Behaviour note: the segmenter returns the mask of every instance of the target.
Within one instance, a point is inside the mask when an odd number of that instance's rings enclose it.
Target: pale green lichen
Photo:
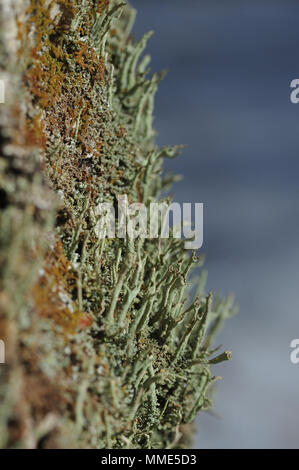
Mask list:
[[[13,331],[6,341],[16,344],[5,369],[1,368],[1,392],[0,420],[2,447],[173,448],[188,446],[194,419],[198,412],[212,406],[207,391],[216,378],[210,366],[230,357],[227,352],[216,357],[210,347],[223,320],[236,312],[231,299],[213,302],[211,294],[204,295],[205,273],[200,277],[193,301],[190,297],[190,276],[194,268],[201,265],[201,259],[185,250],[183,241],[175,239],[98,239],[96,208],[102,202],[116,202],[118,195],[127,195],[130,202],[141,202],[148,206],[172,180],[161,176],[163,159],[178,155],[180,147],[158,149],[154,141],[153,119],[154,97],[163,74],[148,75],[149,56],[143,54],[150,32],[136,43],[130,38],[136,12],[123,3],[112,0],[58,1],[33,0],[25,2],[16,12],[22,71],[15,63],[3,42],[1,48],[1,70],[10,68],[18,81],[23,80],[18,96],[22,106],[24,125],[19,132],[26,136],[25,155],[17,173],[11,165],[5,146],[1,148],[0,187],[6,202],[1,214],[1,238],[0,255],[6,266],[1,272],[0,298],[1,318],[8,329],[13,325]],[[1,122],[1,136],[9,131],[9,122]],[[48,193],[50,198],[48,205],[36,206]],[[23,394],[33,384],[38,385],[35,393]],[[47,250],[39,243],[47,232]],[[11,146],[15,145],[16,135],[7,135]],[[15,266],[21,262],[25,267],[18,273]],[[34,174],[26,172],[27,159]],[[49,225],[56,210],[56,224]],[[37,158],[41,167],[34,166]],[[22,392],[15,393],[17,385]],[[50,199],[56,192],[59,197]]]

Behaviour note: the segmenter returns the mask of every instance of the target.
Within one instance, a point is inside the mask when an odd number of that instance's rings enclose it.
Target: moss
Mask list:
[[[66,258],[63,252],[62,242],[58,241],[53,249],[49,252],[44,261],[44,267],[41,271],[36,283],[33,287],[32,296],[36,313],[43,318],[49,318],[62,327],[65,335],[74,333],[79,326],[83,314],[74,303],[72,299],[69,295],[73,291],[78,289],[78,280],[76,275],[72,271],[71,264]]]
[[[17,35],[21,64],[17,67],[10,54],[11,68],[20,86],[22,108],[15,111],[14,124],[19,128],[9,133],[10,144],[26,150],[32,169],[27,175],[23,161],[20,165],[21,175],[16,176],[2,148],[0,174],[8,177],[12,183],[2,182],[1,188],[7,196],[7,212],[12,211],[8,228],[2,241],[0,254],[9,268],[1,273],[0,305],[11,304],[4,314],[5,326],[14,325],[7,341],[15,344],[12,360],[3,376],[0,390],[4,405],[0,407],[0,425],[3,432],[2,447],[14,447],[161,448],[188,447],[196,413],[210,407],[209,388],[216,379],[211,366],[229,357],[226,353],[218,356],[210,348],[222,321],[236,311],[230,298],[214,302],[204,291],[204,272],[200,278],[195,296],[190,295],[192,271],[202,265],[202,259],[185,251],[183,242],[176,239],[113,239],[98,239],[96,208],[100,202],[116,202],[118,195],[127,195],[129,202],[142,202],[146,205],[159,200],[161,192],[172,179],[162,177],[163,159],[177,157],[180,147],[157,149],[153,124],[154,97],[163,74],[148,74],[148,57],[142,55],[151,33],[146,35],[137,43],[132,40],[131,33],[135,12],[123,3],[103,0],[63,1],[31,0],[17,10]],[[17,376],[23,384],[33,383],[37,376],[45,388],[28,398],[15,393],[9,397]],[[36,208],[28,196],[32,192],[56,196],[45,209]],[[47,387],[54,388],[59,398],[56,406],[51,405]],[[19,294],[19,315],[12,314],[17,304],[11,300],[12,289]],[[26,241],[20,246],[16,232],[22,224]],[[24,181],[26,204],[19,201],[24,194],[19,187],[19,179]],[[18,274],[15,266],[20,262],[29,267]],[[8,424],[12,422],[18,423],[12,434]],[[8,248],[16,260],[6,255]],[[7,124],[0,132],[8,133]],[[26,417],[19,410],[26,408]]]

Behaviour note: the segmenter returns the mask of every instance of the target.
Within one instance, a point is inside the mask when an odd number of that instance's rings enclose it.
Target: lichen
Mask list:
[[[204,292],[204,271],[198,281],[195,296],[190,293],[192,271],[202,265],[202,258],[185,250],[183,241],[176,239],[99,239],[97,232],[96,207],[103,202],[116,202],[118,195],[127,195],[129,202],[141,202],[147,206],[161,198],[160,194],[171,181],[162,176],[163,159],[177,156],[181,148],[157,148],[153,126],[154,97],[163,74],[149,74],[149,57],[143,54],[151,32],[135,43],[130,35],[136,13],[124,3],[110,0],[29,0],[3,12],[3,19],[9,14],[15,23],[15,51],[9,50],[3,37],[1,43],[1,70],[9,71],[14,78],[13,100],[4,107],[11,117],[1,121],[0,190],[5,202],[1,210],[1,234],[0,257],[4,267],[0,272],[0,334],[11,349],[5,368],[0,367],[2,403],[0,409],[1,447],[159,448],[178,448],[189,446],[193,423],[198,411],[210,408],[209,387],[216,379],[211,366],[229,358],[228,352],[215,357],[216,350],[209,349],[223,320],[236,312],[231,298],[214,302],[211,295]],[[37,390],[31,395],[29,385],[37,383]]]

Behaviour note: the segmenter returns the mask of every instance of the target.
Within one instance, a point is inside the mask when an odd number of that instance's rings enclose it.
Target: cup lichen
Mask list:
[[[190,445],[194,419],[198,412],[211,406],[208,389],[216,379],[211,370],[212,365],[229,358],[227,353],[211,358],[216,353],[209,348],[224,319],[236,312],[231,298],[214,302],[211,294],[205,296],[203,271],[194,298],[190,300],[190,274],[203,260],[184,249],[183,241],[176,239],[101,239],[97,236],[95,209],[102,202],[115,202],[119,195],[127,195],[129,202],[141,202],[147,206],[158,199],[169,178],[161,176],[163,160],[178,155],[180,147],[157,149],[153,127],[154,97],[163,74],[149,74],[149,57],[143,53],[151,33],[135,43],[130,35],[136,12],[123,2],[112,0],[25,0],[1,3],[0,72],[10,77],[10,94],[5,105],[1,105],[0,150],[1,235],[0,240],[0,336],[7,344],[7,363],[0,367],[0,446],[28,448],[182,448]]]

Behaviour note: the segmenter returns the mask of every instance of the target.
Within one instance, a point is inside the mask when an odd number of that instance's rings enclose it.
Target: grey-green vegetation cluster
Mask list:
[[[9,85],[6,91],[6,103],[0,107],[0,187],[1,201],[0,224],[0,338],[5,339],[7,361],[0,369],[0,447],[43,448],[180,448],[189,446],[193,431],[192,424],[198,412],[210,408],[209,387],[217,379],[212,372],[213,365],[229,358],[229,354],[211,350],[215,335],[225,319],[235,312],[232,298],[221,300],[205,294],[205,272],[191,280],[193,270],[202,265],[202,259],[184,249],[183,241],[176,239],[98,239],[96,207],[103,202],[116,203],[118,195],[127,195],[129,202],[141,202],[147,206],[159,199],[172,180],[162,176],[163,159],[177,156],[180,148],[156,148],[153,126],[154,98],[161,75],[149,71],[150,58],[144,52],[150,33],[136,43],[131,36],[136,12],[124,3],[112,0],[47,0],[1,1],[0,54],[0,72]],[[192,285],[196,292],[191,296]]]

